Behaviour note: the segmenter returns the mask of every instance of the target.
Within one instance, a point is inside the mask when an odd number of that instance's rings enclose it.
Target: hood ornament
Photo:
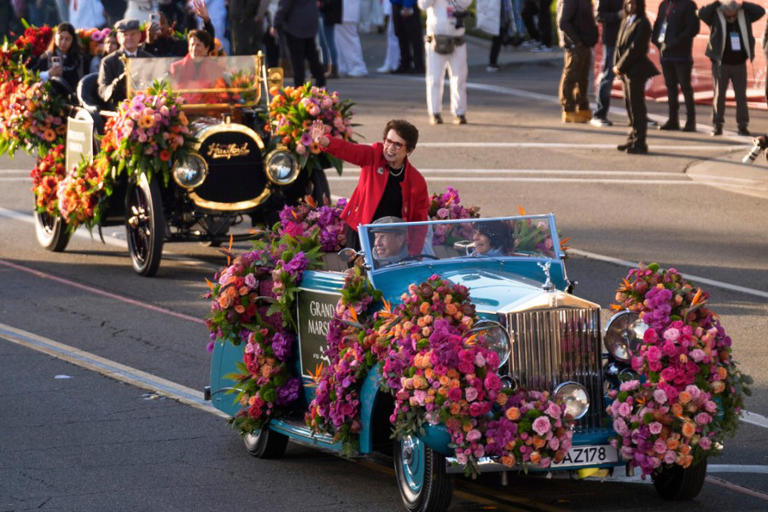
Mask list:
[[[544,263],[538,262],[537,265],[541,268],[545,275],[546,279],[545,283],[542,285],[542,289],[546,291],[551,291],[555,288],[551,280],[550,267],[551,269],[551,260]]]

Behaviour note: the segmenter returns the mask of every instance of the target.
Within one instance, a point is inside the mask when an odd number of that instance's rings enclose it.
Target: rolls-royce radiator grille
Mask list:
[[[584,385],[589,395],[590,405],[587,415],[577,422],[577,429],[582,430],[599,427],[603,413],[603,391],[601,363],[600,316],[599,309],[556,308],[543,310],[534,310],[507,314],[505,320],[513,342],[509,363],[509,373],[523,389],[542,390],[553,390],[559,384],[566,381],[575,381]]]

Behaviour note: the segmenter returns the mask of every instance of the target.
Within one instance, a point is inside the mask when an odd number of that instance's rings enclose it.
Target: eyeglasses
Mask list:
[[[398,150],[402,149],[405,145],[404,143],[397,142],[387,138],[384,139],[384,144],[387,145],[393,146],[396,150]]]

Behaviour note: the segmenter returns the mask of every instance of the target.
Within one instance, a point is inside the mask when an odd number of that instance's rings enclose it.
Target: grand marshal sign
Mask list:
[[[316,368],[320,365],[328,366],[330,361],[324,354],[327,344],[328,326],[333,317],[337,302],[341,297],[341,293],[322,292],[304,289],[300,289],[297,300],[298,310],[297,316],[299,340],[299,358],[301,366],[301,373],[303,377],[311,379],[311,374],[316,372]]]

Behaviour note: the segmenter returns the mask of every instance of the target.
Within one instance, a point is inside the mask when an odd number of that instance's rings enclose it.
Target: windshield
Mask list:
[[[364,225],[359,228],[361,243],[366,255],[366,259],[373,269],[419,261],[477,258],[559,258],[562,254],[553,216],[549,214],[485,219],[468,219],[405,223],[374,224]]]
[[[228,106],[234,104],[253,106],[259,103],[260,95],[259,81],[261,72],[260,56],[238,56],[193,58],[185,57],[128,59],[127,74],[129,78],[128,95],[145,90],[157,80],[168,82],[173,90],[183,98],[185,107],[218,106]]]

